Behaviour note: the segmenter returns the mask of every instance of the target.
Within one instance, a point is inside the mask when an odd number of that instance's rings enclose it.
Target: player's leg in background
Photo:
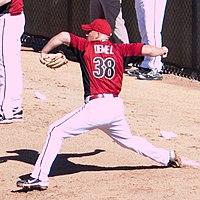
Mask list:
[[[138,24],[139,34],[140,32],[141,42],[142,42],[146,44],[147,44],[148,41],[147,38],[146,28],[144,18],[145,11],[144,10],[144,4],[143,0],[135,0],[135,7],[136,15]]]
[[[2,15],[0,18],[0,114],[2,114],[1,111],[4,97],[5,83],[5,68],[3,54],[3,40],[5,39],[4,36],[5,23],[5,19]]]
[[[129,38],[126,26],[125,25],[125,20],[123,19],[122,4],[122,0],[120,0],[120,11],[116,19],[115,27],[114,32],[115,35],[124,43],[128,44],[129,42]]]
[[[137,17],[138,25],[139,30],[141,38],[141,42],[146,44],[155,45],[155,34],[154,30],[155,24],[155,0],[135,0],[135,8]],[[154,69],[154,62],[155,58],[146,56],[145,58],[144,56],[144,60],[141,64],[141,67],[144,68]]]
[[[162,46],[162,30],[164,18],[166,5],[167,4],[167,0],[156,0],[155,7],[155,46],[160,47]],[[158,69],[158,71],[161,71],[163,64],[161,60],[161,57],[159,56],[155,58],[155,65]]]
[[[15,61],[15,66],[13,66],[13,73],[15,73],[15,76],[13,77],[13,81],[15,89],[13,90],[12,97],[12,103],[13,108],[18,108],[18,110],[22,109],[22,100],[23,84],[22,71],[21,52],[21,37],[24,31],[25,19],[23,12],[21,15],[15,16],[12,17],[13,22],[14,34],[14,38],[16,42],[13,44],[15,51],[14,58],[13,58]]]
[[[102,6],[100,2],[100,0],[90,0],[90,20],[91,22],[95,20],[95,19],[102,18],[100,19],[105,19],[104,11],[103,10]]]
[[[113,30],[113,36],[116,43],[129,43],[129,39],[128,34],[122,14],[122,0],[101,0],[102,5],[106,20],[108,21],[111,26]]]
[[[3,41],[2,48],[4,70],[5,75],[4,76],[4,90],[2,104],[2,109],[6,119],[11,119],[13,118],[12,107],[12,96],[14,89],[15,91],[16,84],[13,80],[15,79],[15,73],[16,53],[16,46],[15,31],[13,28],[14,24],[13,23],[12,18],[9,14],[5,14],[3,18],[4,18],[3,37],[2,43]]]
[[[141,42],[145,43],[146,44],[153,45],[159,47],[161,47],[162,43],[162,39],[161,35],[163,19],[166,5],[166,0],[135,0],[135,8],[137,16],[139,30],[141,37]],[[160,72],[162,68],[161,56],[155,57],[149,57],[147,55],[141,65],[142,68],[148,68],[154,71],[156,71]]]

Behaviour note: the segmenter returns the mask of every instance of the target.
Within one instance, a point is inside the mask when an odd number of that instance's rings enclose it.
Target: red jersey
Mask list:
[[[73,34],[70,34],[71,41],[70,42],[70,48],[74,53],[80,63],[82,74],[83,83],[84,89],[84,98],[90,95],[103,94],[113,94],[117,95],[121,92],[124,70],[124,62],[131,57],[136,56],[141,56],[141,53],[143,45],[142,43],[122,44],[115,44],[109,41],[89,41],[84,38],[79,37]]]
[[[0,7],[0,14],[10,13],[12,15],[18,15],[22,13],[24,5],[23,2],[23,0],[12,0],[12,1]]]

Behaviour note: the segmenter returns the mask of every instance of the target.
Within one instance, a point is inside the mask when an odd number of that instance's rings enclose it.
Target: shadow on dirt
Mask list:
[[[105,152],[106,151],[101,149],[97,149],[92,152],[83,153],[65,154],[58,154],[52,166],[51,171],[49,177],[58,176],[77,173],[87,171],[105,171],[126,170],[133,170],[154,169],[163,169],[167,167],[163,166],[158,166],[154,165],[148,166],[122,166],[108,167],[104,166],[88,165],[74,163],[68,160],[71,158],[77,158],[89,156],[93,156],[103,152]],[[16,155],[0,157],[0,164],[4,163],[10,160],[15,161],[23,162],[29,164],[34,165],[39,155],[37,151],[28,149],[21,149],[19,150],[7,151],[7,153],[16,154],[18,155]],[[25,192],[32,191],[32,189],[24,188],[19,190],[13,191],[11,192]],[[25,179],[31,175],[29,174],[31,173],[19,176],[20,179]]]

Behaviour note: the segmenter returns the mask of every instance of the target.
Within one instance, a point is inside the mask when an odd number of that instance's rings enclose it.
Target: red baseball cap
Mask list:
[[[81,27],[84,31],[96,31],[106,35],[111,36],[112,32],[112,29],[110,25],[107,21],[108,20],[102,19],[95,19],[92,23],[88,24],[82,24]]]

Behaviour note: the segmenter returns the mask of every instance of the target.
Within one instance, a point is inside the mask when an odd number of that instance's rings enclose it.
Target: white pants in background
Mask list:
[[[21,41],[20,39],[24,31],[25,19],[24,13],[21,14],[16,16],[12,16],[9,14],[5,14],[0,16],[0,102],[1,112],[3,112],[6,118],[12,118],[13,116],[12,109],[18,107],[22,107],[22,90],[23,86],[22,75],[21,52]]]
[[[141,42],[143,43],[160,47],[162,46],[162,34],[161,34],[163,22],[165,11],[167,0],[135,0],[135,7],[138,23],[139,30],[141,37]],[[161,61],[161,57],[159,56],[157,57],[145,57],[143,63],[142,61],[141,67],[146,68],[152,69],[152,70],[160,72],[162,68],[163,63]]]

